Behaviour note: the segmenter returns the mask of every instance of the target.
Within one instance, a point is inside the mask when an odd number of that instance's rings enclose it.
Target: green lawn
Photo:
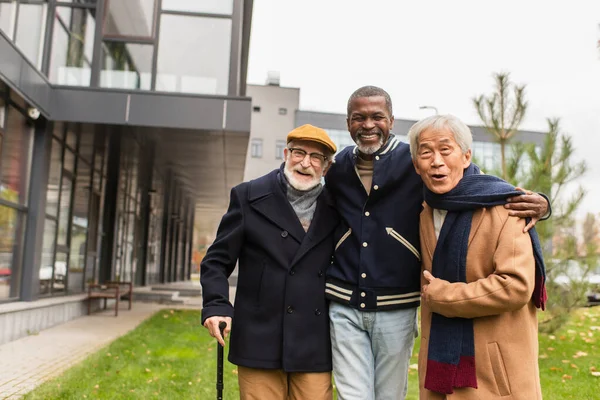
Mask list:
[[[216,343],[199,324],[199,311],[166,310],[156,314],[133,331],[87,359],[59,377],[44,384],[28,395],[24,399],[147,399],[158,398],[165,399],[188,398],[215,399]],[[578,310],[566,326],[554,335],[540,334],[540,367],[544,398],[551,400],[576,399],[581,400],[600,399],[600,376],[593,375],[600,370],[600,307]],[[224,399],[238,399],[236,367],[225,360],[224,374],[225,380]],[[418,400],[417,370],[411,368],[409,375],[409,400]],[[411,365],[417,363],[416,353],[419,343],[417,340]]]

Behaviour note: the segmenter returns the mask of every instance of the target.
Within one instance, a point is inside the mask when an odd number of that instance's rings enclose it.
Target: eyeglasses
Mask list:
[[[292,161],[303,161],[308,154],[310,158],[311,165],[318,167],[324,165],[327,159],[325,155],[318,153],[308,153],[304,150],[299,148],[288,148],[291,154]]]

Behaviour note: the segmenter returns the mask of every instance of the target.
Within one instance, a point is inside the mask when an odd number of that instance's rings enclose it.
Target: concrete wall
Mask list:
[[[44,299],[33,302],[19,302],[0,305],[0,345],[30,335],[35,335],[40,331],[71,320],[87,314],[87,294]],[[101,300],[97,298],[94,302],[92,309],[93,311],[100,309]],[[108,300],[109,307],[114,300]]]

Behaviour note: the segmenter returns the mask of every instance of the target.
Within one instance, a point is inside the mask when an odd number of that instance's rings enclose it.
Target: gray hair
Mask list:
[[[385,98],[386,106],[387,110],[389,114],[389,118],[393,116],[392,103],[391,99],[388,93],[384,90],[378,87],[374,86],[365,86],[358,89],[352,94],[348,100],[347,107],[347,116],[349,117],[351,113],[351,104],[355,99],[369,97],[374,97],[381,96]]]
[[[448,114],[446,115],[434,115],[416,122],[409,130],[408,135],[408,139],[410,146],[410,150],[413,160],[416,159],[418,148],[420,134],[428,129],[439,130],[446,128],[453,134],[455,140],[465,155],[471,148],[473,139],[470,128],[458,118],[452,115]]]

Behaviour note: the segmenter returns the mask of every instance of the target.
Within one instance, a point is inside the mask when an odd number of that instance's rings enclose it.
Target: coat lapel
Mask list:
[[[285,231],[297,241],[301,243],[306,235],[302,226],[296,214],[279,184],[277,175],[278,169],[269,174],[269,179],[261,183],[257,181],[252,182],[252,185],[249,191],[249,202],[252,208],[281,229]]]
[[[429,259],[432,260],[435,249],[437,243],[437,239],[435,233],[434,223],[433,218],[433,209],[428,205],[424,201],[423,206],[423,210],[421,213],[421,219],[420,223],[423,234],[423,239],[424,243],[422,244],[425,248],[429,256]]]
[[[332,232],[339,222],[339,218],[329,194],[324,190],[318,198],[315,212],[308,231],[297,252],[291,264],[291,266],[295,265],[303,256],[327,237],[332,234]]]

